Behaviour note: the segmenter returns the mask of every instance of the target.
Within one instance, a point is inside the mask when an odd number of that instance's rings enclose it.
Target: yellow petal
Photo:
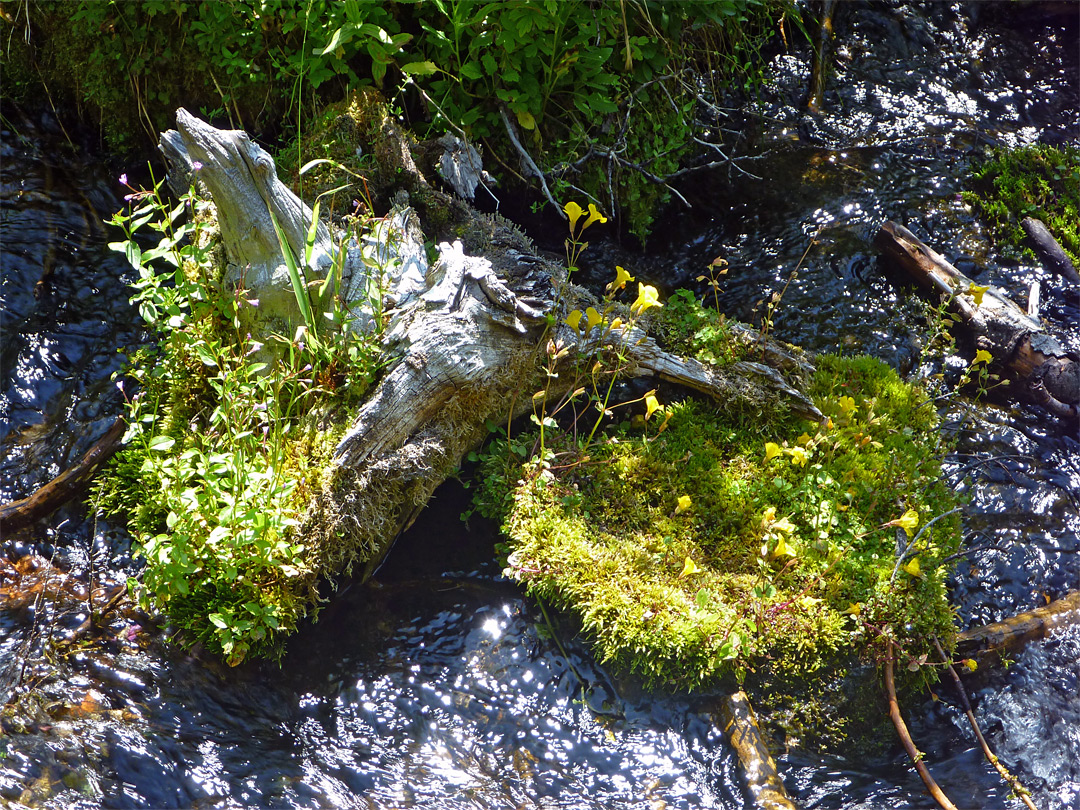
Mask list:
[[[977,308],[981,305],[984,295],[989,290],[989,285],[977,285],[971,284],[968,289],[968,292],[972,297]]]
[[[602,223],[607,223],[607,218],[599,212],[595,204],[590,202],[588,206],[589,214],[588,218],[583,226],[583,230],[588,227],[594,222],[598,221]]]
[[[656,396],[650,393],[646,395],[645,399],[646,407],[646,421],[657,411],[662,411],[663,407],[659,402]]]
[[[587,324],[585,330],[587,332],[592,330],[593,328],[601,323],[603,319],[594,307],[588,307],[585,314],[587,319]]]
[[[977,670],[978,666],[977,661],[969,658],[962,661],[965,667],[967,667],[969,671],[973,672]]]
[[[811,437],[805,432],[801,435],[800,435],[796,441],[798,444],[804,447],[808,445],[811,441]]]
[[[841,612],[848,615],[856,616],[860,615],[864,603],[858,602],[850,603],[848,608]]]
[[[628,282],[636,280],[623,267],[616,265],[616,276],[615,280],[607,285],[607,291],[617,291],[623,289]]]
[[[692,505],[691,497],[687,495],[684,495],[679,497],[674,513],[677,515],[687,511]]]
[[[919,524],[919,515],[917,511],[913,509],[908,509],[901,517],[883,525],[888,526],[896,526],[904,529],[909,538],[913,536],[914,530]]]
[[[634,314],[639,315],[651,307],[661,307],[658,298],[658,292],[656,288],[652,286],[639,283],[639,288],[638,297],[631,306],[631,310]]]
[[[779,445],[774,442],[766,442],[765,447],[765,461],[767,462],[776,457],[781,455],[782,451]]]
[[[569,219],[569,226],[572,233],[577,222],[584,212],[580,205],[578,203],[571,201],[564,206],[564,210]]]
[[[855,400],[849,396],[843,396],[837,401],[842,415],[846,417],[851,415],[854,411],[856,407]]]
[[[795,557],[796,555],[795,551],[787,544],[783,536],[779,536],[777,540],[776,546],[772,553],[772,557],[776,558],[784,556],[790,556]]]
[[[583,314],[580,310],[573,310],[567,317],[565,321],[571,328],[576,330],[579,329],[579,325]]]
[[[623,325],[622,319],[617,317],[610,322],[609,326],[611,330],[620,329]]]
[[[975,358],[972,365],[976,365],[980,363],[990,363],[993,359],[993,355],[988,351],[980,349],[976,353]]]
[[[773,506],[769,506],[764,510],[762,521],[764,527],[766,528],[776,521],[776,508]]]
[[[922,575],[918,556],[914,557],[907,563],[902,566],[904,571],[913,577],[921,577]]]
[[[805,466],[808,459],[807,451],[801,447],[794,447],[787,451],[792,458],[792,463],[797,466]]]
[[[794,532],[796,527],[791,523],[789,519],[785,517],[774,522],[772,526],[773,530],[784,532],[790,534]]]
[[[700,572],[701,570],[691,558],[687,556],[684,563],[684,567],[680,575],[680,578],[689,576]]]

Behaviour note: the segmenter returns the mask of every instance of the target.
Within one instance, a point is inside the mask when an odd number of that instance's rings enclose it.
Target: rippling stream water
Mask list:
[[[597,666],[583,646],[498,575],[490,527],[460,525],[461,487],[450,483],[395,550],[373,585],[349,589],[291,644],[284,664],[225,669],[169,648],[131,611],[115,618],[110,642],[84,644],[46,661],[46,636],[77,633],[88,586],[107,592],[133,570],[124,533],[71,507],[2,543],[8,561],[23,560],[19,578],[7,564],[0,575],[0,690],[20,708],[0,739],[0,799],[56,808],[213,806],[503,808],[748,808],[732,756],[703,699],[646,693]],[[1078,299],[1034,265],[1003,260],[958,199],[968,165],[987,146],[1080,138],[1077,11],[1003,10],[994,4],[909,6],[840,4],[836,61],[824,116],[809,118],[800,111],[810,60],[805,52],[777,57],[759,105],[718,124],[755,132],[740,148],[757,180],[717,172],[684,190],[694,207],[668,217],[644,257],[595,246],[592,260],[605,277],[614,260],[671,288],[690,284],[716,255],[730,263],[720,303],[729,314],[757,324],[763,299],[782,288],[817,228],[822,233],[777,311],[775,335],[816,351],[866,351],[916,375],[936,370],[919,365],[922,313],[913,292],[883,272],[869,243],[883,219],[899,220],[981,283],[999,284],[1023,301],[1032,280],[1043,282],[1044,316],[1074,350],[1080,346]],[[140,340],[125,286],[131,271],[105,247],[111,237],[98,223],[121,205],[113,173],[73,154],[49,125],[8,120],[1,137],[2,339],[0,346],[0,500],[22,497],[66,468],[105,430],[120,401],[108,375],[121,364],[115,349]],[[962,626],[992,621],[1056,598],[1080,581],[1080,446],[1074,431],[1035,408],[955,401],[941,403],[959,445],[951,463],[971,498],[965,525],[970,554],[960,563],[951,588]],[[1080,633],[1075,628],[1029,648],[1010,666],[968,683],[990,743],[1048,809],[1080,802]],[[777,760],[791,795],[805,808],[926,807],[930,801],[899,750],[869,760],[822,755],[789,742]],[[946,791],[960,807],[1019,807],[983,759],[945,684],[939,700],[905,706],[914,737]],[[60,600],[35,600],[26,554],[53,560]]]

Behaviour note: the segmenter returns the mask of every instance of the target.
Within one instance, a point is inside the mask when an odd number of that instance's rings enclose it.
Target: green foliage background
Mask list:
[[[782,19],[799,22],[792,0],[717,0],[713,2],[625,0],[499,0],[403,0],[375,3],[352,0],[142,0],[138,2],[39,0],[27,3],[7,33],[3,82],[6,99],[33,98],[44,86],[54,107],[81,109],[114,148],[130,148],[171,126],[176,106],[186,106],[220,125],[225,120],[258,136],[303,128],[323,105],[362,85],[374,85],[419,118],[411,122],[420,136],[460,129],[489,150],[489,168],[504,177],[531,181],[507,135],[504,113],[518,130],[522,144],[556,183],[556,197],[573,185],[644,238],[657,205],[670,194],[658,180],[674,171],[690,146],[697,91],[684,75],[697,62],[714,83],[752,85],[761,69],[760,50]]]

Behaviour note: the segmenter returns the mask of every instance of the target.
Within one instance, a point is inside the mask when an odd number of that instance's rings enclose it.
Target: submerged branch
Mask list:
[[[889,715],[905,749],[915,768],[931,795],[943,810],[958,810],[943,792],[931,775],[923,760],[923,755],[916,748],[900,713],[893,676],[894,646],[890,640],[885,664],[884,677],[888,699]]]

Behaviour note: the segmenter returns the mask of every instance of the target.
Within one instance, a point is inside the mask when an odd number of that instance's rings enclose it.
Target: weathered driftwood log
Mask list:
[[[80,494],[101,466],[113,456],[120,447],[127,426],[123,418],[117,418],[107,432],[70,468],[25,498],[0,506],[0,536],[15,531],[47,516],[64,504]]]
[[[888,221],[878,230],[874,244],[896,265],[923,287],[935,289],[951,298],[953,308],[973,334],[979,347],[990,352],[995,360],[1025,382],[1034,400],[1058,416],[1075,417],[1080,406],[1080,360],[1047,333],[1040,323],[1006,297],[1001,289],[990,287],[983,292],[981,304],[977,304],[971,290],[973,282],[904,227]]]
[[[1002,621],[964,631],[958,637],[956,653],[963,658],[998,654],[1016,651],[1028,643],[1043,639],[1056,629],[1080,622],[1080,590],[1074,590],[1057,600],[1043,607],[1008,618]]]
[[[271,215],[275,217],[295,257],[304,257],[307,232],[313,212],[278,179],[273,158],[240,130],[217,130],[181,108],[177,112],[177,129],[161,133],[160,148],[169,163],[169,185],[178,193],[186,192],[193,182],[203,183],[213,197],[227,262],[225,282],[259,292],[260,306],[241,309],[247,330],[254,335],[274,331],[290,335],[283,323],[299,320],[299,309]],[[310,263],[322,279],[332,262],[332,242],[329,228],[319,224]]]
[[[1042,221],[1031,217],[1026,217],[1021,222],[1021,226],[1027,235],[1035,251],[1043,262],[1044,266],[1049,272],[1057,274],[1075,284],[1080,284],[1080,273]]]
[[[720,724],[739,761],[745,786],[755,806],[761,810],[795,810],[795,806],[788,794],[767,746],[754,712],[745,693],[740,691],[723,698],[718,711]]]
[[[562,321],[570,308],[596,303],[588,293],[567,283],[563,266],[538,256],[526,236],[501,218],[484,215],[430,185],[417,168],[404,135],[387,116],[374,151],[400,179],[394,218],[417,227],[389,227],[395,239],[384,249],[408,253],[411,260],[394,263],[396,275],[386,280],[389,321],[383,343],[389,366],[338,445],[333,469],[300,528],[306,542],[321,543],[336,569],[363,563],[363,577],[370,576],[399,533],[410,525],[436,487],[452,473],[464,455],[486,437],[486,419],[500,420],[531,408],[532,393],[545,385],[540,363],[550,345],[577,346],[579,334]],[[206,184],[218,209],[229,267],[225,276],[245,285],[251,295],[265,302],[268,288],[292,296],[269,213],[273,211],[298,256],[311,213],[276,177],[272,160],[241,132],[216,130],[180,110],[176,130],[163,134],[162,148],[177,172],[201,163],[195,175]],[[735,398],[760,402],[783,398],[798,412],[821,418],[813,404],[770,365],[745,362],[720,370],[664,352],[640,330],[609,332],[586,351],[617,349],[624,355],[627,375],[652,375],[688,386],[724,402]],[[438,261],[428,264],[416,215],[404,202],[412,202],[421,216],[437,214],[444,232],[453,231],[479,255],[470,255],[460,241],[440,243]],[[762,356],[782,369],[797,362],[774,344]],[[551,397],[560,397],[571,376],[566,373],[553,381]],[[331,256],[330,230],[320,231],[321,255]],[[360,549],[355,555],[335,558],[333,547]],[[291,334],[279,323],[251,325]],[[364,270],[351,264],[344,269],[344,278]],[[284,303],[282,309],[297,323],[300,315]],[[568,366],[576,357],[572,351],[561,361]]]

